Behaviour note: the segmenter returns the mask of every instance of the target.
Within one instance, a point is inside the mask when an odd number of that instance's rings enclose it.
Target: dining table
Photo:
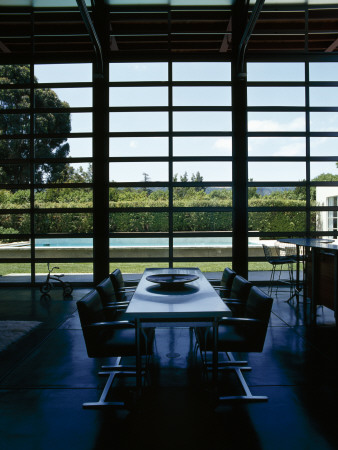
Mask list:
[[[213,385],[217,390],[218,366],[218,352],[217,348],[218,336],[218,325],[222,317],[231,316],[231,311],[221,298],[201,271],[197,268],[149,268],[145,269],[132,298],[125,312],[125,319],[134,321],[135,327],[137,352],[136,357],[136,386],[137,394],[141,393],[142,383],[142,359],[140,347],[140,334],[143,327],[172,327],[179,326],[194,327],[199,326],[213,327],[213,348],[212,361]]]

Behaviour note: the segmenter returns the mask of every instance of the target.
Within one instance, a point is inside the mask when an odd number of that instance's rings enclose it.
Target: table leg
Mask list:
[[[215,318],[213,324],[213,347],[212,366],[213,386],[215,390],[217,389],[218,377],[218,322]]]
[[[137,395],[138,397],[141,393],[142,383],[142,368],[141,347],[140,336],[141,330],[141,326],[140,319],[136,319],[135,321],[136,327],[135,327],[136,349],[136,388]]]

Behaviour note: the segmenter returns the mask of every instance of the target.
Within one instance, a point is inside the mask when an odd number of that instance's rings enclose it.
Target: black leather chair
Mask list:
[[[217,280],[209,280],[212,284],[214,288],[220,295],[220,296],[225,298],[230,296],[231,289],[233,281],[236,275],[236,271],[235,273],[231,268],[226,267],[223,272],[221,279],[218,285],[214,284]]]
[[[115,309],[116,317],[119,313],[120,317],[128,306],[129,302],[124,301],[118,301],[113,284],[109,276],[96,286],[96,287],[101,299],[101,301],[104,307],[114,307]]]
[[[136,376],[136,366],[124,366],[120,365],[121,357],[132,356],[137,356],[135,324],[129,321],[106,321],[106,310],[103,306],[98,292],[95,288],[77,302],[77,306],[88,356],[89,358],[107,358],[116,357],[116,364],[109,366],[101,366],[104,371],[99,374],[108,376],[108,379],[98,402],[87,403],[83,404],[83,408],[100,408],[110,406],[125,406],[125,402],[106,401],[106,399],[114,380],[115,376],[122,373]],[[140,335],[140,347],[141,355],[150,356],[153,350],[154,332],[154,328],[144,328]]]
[[[229,296],[224,298],[224,302],[228,305],[231,310],[233,315],[238,316],[244,313],[246,303],[250,292],[252,287],[252,283],[247,280],[243,277],[239,275],[236,275],[233,280]]]
[[[120,301],[125,301],[129,302],[131,300],[132,296],[135,291],[137,284],[136,284],[132,286],[126,286],[122,273],[120,269],[116,269],[110,274],[110,278],[114,287],[117,300]],[[136,283],[135,279],[133,283]]]
[[[218,333],[218,351],[226,353],[231,352],[262,352],[264,346],[267,329],[270,317],[273,299],[266,294],[257,287],[253,286],[250,291],[243,317],[224,317],[219,324]],[[243,370],[252,370],[248,366],[242,367],[240,362],[234,360],[219,362],[219,368],[226,370],[234,370],[242,387],[246,395],[221,397],[220,400],[267,400],[267,396],[253,396],[241,372]],[[208,369],[207,352],[212,351],[214,347],[212,327],[207,328],[197,327],[195,330],[198,344],[200,348],[203,362]]]

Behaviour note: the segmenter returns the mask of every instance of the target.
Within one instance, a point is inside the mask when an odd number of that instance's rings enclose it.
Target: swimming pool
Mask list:
[[[176,247],[183,246],[194,247],[217,246],[215,247],[223,246],[232,247],[232,237],[203,237],[185,238],[181,238],[174,238],[174,246]],[[169,243],[168,238],[110,238],[109,242],[110,247],[167,247]],[[56,239],[47,238],[45,239],[35,239],[36,247],[93,247],[93,239],[89,238],[54,238]],[[255,245],[255,242],[250,242],[249,245]]]

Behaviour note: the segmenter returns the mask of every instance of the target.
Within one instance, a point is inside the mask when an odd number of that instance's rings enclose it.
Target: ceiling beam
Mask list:
[[[251,13],[239,45],[237,65],[237,72],[238,76],[246,78],[246,73],[244,73],[244,57],[247,45],[256,23],[260,13],[263,7],[265,0],[256,0],[256,2]]]
[[[324,51],[327,52],[333,52],[338,46],[338,37],[336,40],[335,38],[335,42],[334,40],[331,45]]]
[[[79,9],[83,20],[92,42],[94,46],[97,61],[97,72],[103,75],[103,56],[101,44],[90,16],[86,5],[85,0],[76,0]]]
[[[226,34],[225,34],[221,45],[220,50],[221,53],[225,53],[229,50],[232,38],[232,18],[231,16],[227,26]]]

